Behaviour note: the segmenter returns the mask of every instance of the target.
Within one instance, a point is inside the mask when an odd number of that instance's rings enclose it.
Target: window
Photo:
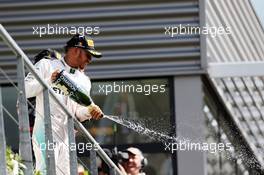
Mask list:
[[[154,131],[167,134],[171,133],[171,109],[170,98],[169,79],[166,78],[154,79],[121,80],[101,81],[93,82],[91,96],[96,104],[100,106],[105,115],[116,115],[128,121],[142,126]],[[167,175],[173,174],[171,154],[165,153],[163,146],[157,137],[154,139],[148,136],[116,123],[108,119],[103,119],[98,121],[87,121],[83,123],[86,127],[95,138],[98,143],[104,148],[113,149],[116,145],[119,151],[121,151],[131,145],[140,149],[148,160],[148,165],[144,169],[147,174],[169,174]],[[81,159],[88,163],[89,159],[83,157],[90,154],[79,155]],[[79,138],[79,142],[86,141]]]
[[[160,132],[168,134],[170,131],[170,110],[169,96],[168,79],[140,79],[138,80],[126,80],[95,82],[92,86],[92,91],[91,95],[97,105],[98,104],[106,115],[115,115],[143,126],[144,127]],[[97,122],[86,122],[87,126],[92,134],[95,136],[97,141],[101,144],[118,144],[143,143],[156,142],[147,136],[142,135],[128,128],[107,119],[104,119]]]
[[[4,123],[6,139],[6,143],[7,145],[12,147],[13,150],[17,151],[19,146],[19,135],[18,126],[5,111],[6,110],[3,110],[4,118]],[[13,87],[7,86],[3,86],[1,87],[2,95],[2,99],[3,107],[18,121],[16,104],[17,100],[17,92],[15,88]]]

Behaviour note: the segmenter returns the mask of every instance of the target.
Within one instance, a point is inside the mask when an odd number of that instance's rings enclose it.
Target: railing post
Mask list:
[[[49,90],[46,88],[45,88],[43,93],[44,109],[44,114],[45,130],[45,134],[46,154],[46,164],[47,174],[50,175],[56,175],[56,170],[54,153],[54,149],[47,149],[48,147],[48,143],[53,143],[52,127],[51,120],[50,112],[49,95]]]
[[[103,150],[100,146],[101,145],[97,145],[97,146],[98,151],[97,149],[96,151],[109,167],[111,170],[111,168],[115,169],[115,170],[118,175],[122,175],[123,174],[119,169],[114,163]],[[87,138],[93,145],[95,144],[99,144],[96,141],[86,129],[80,122],[75,119],[75,125],[78,131],[80,131],[86,136],[86,140]]]
[[[109,171],[110,175],[117,175],[117,174],[114,168],[113,168],[109,166]],[[117,147],[115,147],[113,151],[114,151],[114,154],[117,154],[118,152]]]
[[[3,118],[2,101],[2,94],[1,85],[0,87],[0,173],[1,171],[2,175],[6,175],[7,174],[6,169],[6,142],[5,137],[4,122]]]
[[[29,120],[27,102],[25,94],[25,84],[24,80],[25,76],[24,67],[24,62],[20,55],[17,58],[18,65],[17,63],[17,81],[19,90],[20,90],[18,95],[19,105],[18,111],[19,125],[19,153],[21,156],[23,163],[27,167],[24,171],[24,175],[32,175],[33,173],[32,153],[31,140],[30,135]]]
[[[71,144],[74,144],[75,146],[75,141],[74,126],[74,122],[72,118],[73,117],[68,116],[68,136],[69,144],[70,166],[70,173],[71,175],[75,175],[78,174],[77,163],[78,165],[77,160],[77,154],[75,149],[71,150]]]
[[[91,151],[90,149],[90,167],[89,165],[91,175],[98,175],[98,171],[96,161],[96,151],[93,149],[95,149],[93,144]]]
[[[117,175],[116,170],[114,168],[110,167],[109,166],[110,170],[110,175]]]

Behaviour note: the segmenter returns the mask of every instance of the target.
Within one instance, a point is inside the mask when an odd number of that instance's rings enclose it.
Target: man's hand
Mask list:
[[[92,119],[98,120],[102,118],[104,114],[103,113],[100,108],[100,107],[94,104],[91,104],[88,108],[90,115],[91,113]]]
[[[53,83],[56,79],[60,71],[59,69],[58,69],[54,71],[51,76],[51,80]]]

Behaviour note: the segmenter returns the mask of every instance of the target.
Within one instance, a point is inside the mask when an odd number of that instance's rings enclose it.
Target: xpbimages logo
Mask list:
[[[44,35],[67,35],[69,34],[74,35],[78,33],[80,34],[89,35],[93,34],[94,35],[98,35],[100,32],[100,27],[81,26],[61,26],[57,24],[48,24],[46,25],[34,26],[32,27],[33,31],[33,35],[39,35],[39,37],[42,37]]]
[[[78,150],[78,153],[85,153],[83,152],[93,150],[97,151],[99,149],[99,145],[98,143],[94,143],[94,144],[87,142],[89,143],[85,143],[79,142],[81,143],[72,143],[68,146],[71,151],[75,151]],[[49,142],[48,140],[47,144],[45,143],[40,143],[39,148],[40,146],[40,150],[44,151],[47,150],[51,151],[56,150],[54,149],[61,147],[59,146],[64,144],[65,143]]]
[[[165,144],[165,151],[168,151],[172,153],[172,154],[177,151],[206,151],[212,153],[214,153],[224,151],[231,151],[232,149],[231,143],[205,143],[207,142],[201,143],[197,142],[183,141],[178,141],[180,142],[166,143]]]
[[[196,26],[192,26],[189,24],[185,25],[179,24],[181,25],[173,26],[168,26],[164,27],[165,33],[165,35],[167,35],[171,37],[176,37],[180,35],[192,35],[196,34],[203,35],[210,35],[211,37],[215,37],[218,35],[228,35],[232,34],[231,26],[230,28],[229,26],[225,27],[221,26],[217,27],[212,27],[206,26],[202,27]]]
[[[165,89],[166,85],[164,84],[159,85],[153,84],[127,84],[123,82],[118,83],[114,82],[113,83],[105,84],[99,84],[99,89],[98,93],[107,95],[111,93],[141,93],[145,95],[149,95],[152,93],[163,93],[167,90]]]

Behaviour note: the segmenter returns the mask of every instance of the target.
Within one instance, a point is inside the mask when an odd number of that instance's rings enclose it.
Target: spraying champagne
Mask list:
[[[87,91],[83,88],[77,85],[70,77],[68,73],[63,70],[58,74],[58,75],[54,82],[57,86],[59,88],[67,95],[69,95],[71,99],[72,99],[79,104],[84,105],[82,106],[87,106],[89,111],[90,111],[93,103],[92,99],[89,96]],[[175,143],[178,139],[177,137],[173,137],[160,132],[155,131],[151,129],[149,129],[139,123],[136,123],[125,118],[123,118],[116,116],[107,115],[103,115],[103,117],[108,119],[121,125],[131,129],[139,133],[147,136],[151,138],[152,139],[160,141],[164,143],[168,143],[174,141]]]
[[[88,109],[89,113],[92,109],[93,102],[85,88],[81,88],[83,87],[77,85],[77,82],[76,84],[69,75],[68,73],[63,70],[58,74],[58,75],[54,82],[59,89],[60,89],[73,100],[79,104],[88,107]]]

